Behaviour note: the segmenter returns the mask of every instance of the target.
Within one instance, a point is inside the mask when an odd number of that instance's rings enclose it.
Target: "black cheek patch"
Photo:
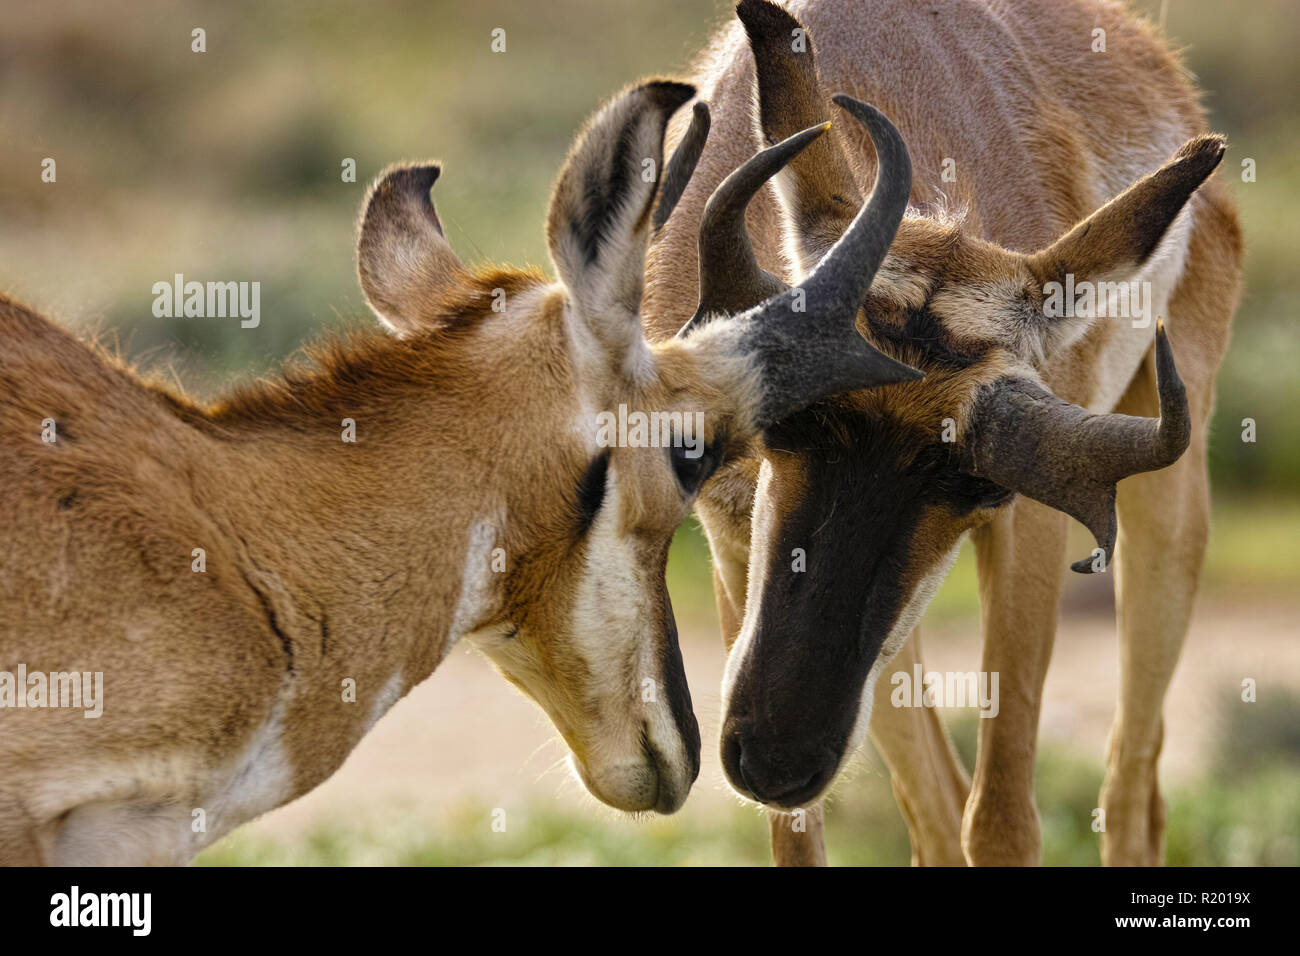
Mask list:
[[[664,687],[673,720],[683,741],[688,759],[691,765],[691,778],[692,782],[699,776],[701,741],[698,723],[693,712],[692,702],[685,674],[674,615],[669,595],[665,589],[664,594],[664,629],[658,649],[658,655]]]
[[[578,484],[576,492],[575,506],[579,519],[581,532],[585,533],[594,521],[603,503],[606,488],[609,459],[610,454],[608,450],[591,461]]]
[[[870,322],[871,333],[883,343],[889,343],[903,350],[919,351],[923,357],[920,367],[928,371],[960,371],[971,367],[981,360],[988,349],[973,347],[955,342],[940,318],[927,307],[908,310],[901,326],[883,322]]]

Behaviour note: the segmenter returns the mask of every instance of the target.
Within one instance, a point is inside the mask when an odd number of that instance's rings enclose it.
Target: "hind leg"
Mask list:
[[[1163,803],[1157,783],[1157,763],[1163,739],[1163,701],[1184,642],[1208,538],[1209,498],[1204,417],[1199,417],[1188,452],[1170,468],[1129,478],[1120,484],[1117,502],[1119,529],[1116,553],[1116,600],[1120,647],[1120,697],[1108,747],[1106,774],[1099,802],[1106,818],[1101,840],[1102,860],[1107,865],[1160,865],[1163,861]],[[1132,414],[1154,414],[1140,405],[1154,394],[1151,370],[1144,366],[1121,409]]]
[[[1116,598],[1121,664],[1120,697],[1108,748],[1106,774],[1100,801],[1106,820],[1100,843],[1103,862],[1113,866],[1163,863],[1163,803],[1157,783],[1157,763],[1164,737],[1163,701],[1187,631],[1208,537],[1209,495],[1207,464],[1208,422],[1212,410],[1214,381],[1227,344],[1230,325],[1240,294],[1241,235],[1223,183],[1211,179],[1203,188],[1186,269],[1169,303],[1171,339],[1190,405],[1193,427],[1189,450],[1170,468],[1129,478],[1119,484],[1117,502]],[[1116,410],[1148,417],[1159,413],[1152,356],[1148,355]]]

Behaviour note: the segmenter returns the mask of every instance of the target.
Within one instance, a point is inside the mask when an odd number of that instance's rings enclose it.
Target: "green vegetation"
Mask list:
[[[678,815],[634,820],[586,801],[536,801],[507,813],[505,832],[493,831],[493,807],[466,801],[433,821],[406,816],[399,807],[387,810],[384,823],[357,826],[351,821],[321,828],[304,840],[279,842],[238,832],[199,856],[199,865],[227,866],[242,865],[765,865],[771,862],[765,818],[747,805],[710,813],[694,812],[690,802]],[[1293,728],[1300,724],[1300,699],[1279,704],[1277,726],[1283,739],[1246,773],[1230,758],[1212,775],[1167,793],[1167,862],[1171,865],[1300,865],[1300,782]],[[909,860],[909,842],[879,758],[872,754],[838,787],[827,816],[827,844],[833,865],[905,865]],[[1099,864],[1098,836],[1091,827],[1102,775],[1100,766],[1066,751],[1050,748],[1039,754],[1037,775],[1045,864],[1087,866]],[[975,717],[953,723],[953,735],[969,766],[973,746]],[[1260,728],[1251,724],[1251,742],[1259,741]],[[1225,753],[1237,749],[1225,737]]]

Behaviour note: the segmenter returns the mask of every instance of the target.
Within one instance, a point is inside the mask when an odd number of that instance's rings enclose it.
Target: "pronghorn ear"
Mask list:
[[[1030,274],[1031,297],[1044,296],[1048,324],[1034,323],[1035,350],[1037,360],[1053,355],[1078,339],[1101,312],[1102,296],[1127,295],[1120,287],[1136,280],[1197,189],[1219,164],[1227,146],[1222,136],[1202,135],[1189,140],[1165,165],[1141,179],[1078,224],[1049,247],[1022,259]],[[1081,312],[1063,306],[1075,289],[1089,291],[1098,308]]]
[[[646,248],[652,226],[652,208],[662,175],[665,127],[672,114],[696,93],[692,85],[656,79],[638,84],[609,101],[588,121],[570,151],[554,189],[547,221],[547,238],[553,262],[575,305],[601,340],[612,345],[641,332],[637,317],[641,298]]]
[[[746,32],[755,61],[759,133],[768,147],[832,118],[832,110],[819,83],[811,34],[791,13],[769,0],[741,0],[735,11]],[[773,180],[784,215],[786,229],[804,272],[810,271],[842,234],[863,202],[839,139],[839,128],[820,138],[792,160],[784,172]]]
[[[1026,258],[1036,280],[1064,283],[1067,275],[1072,275],[1075,282],[1120,281],[1130,279],[1145,265],[1199,185],[1215,170],[1223,156],[1227,146],[1223,136],[1203,135],[1189,140],[1164,166],[1141,179],[1077,225],[1049,247]]]
[[[399,333],[409,333],[427,325],[441,292],[464,274],[464,266],[446,240],[429,193],[440,172],[439,164],[400,164],[388,168],[376,181],[368,193],[359,230],[357,255],[360,282],[368,303],[384,323]]]

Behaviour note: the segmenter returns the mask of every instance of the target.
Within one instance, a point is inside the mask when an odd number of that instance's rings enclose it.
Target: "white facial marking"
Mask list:
[[[633,541],[620,533],[619,513],[621,498],[616,465],[610,464],[606,477],[606,488],[602,506],[588,532],[586,558],[574,605],[572,636],[580,656],[587,661],[595,686],[593,690],[601,699],[626,697],[632,689],[622,684],[629,670],[644,667],[642,636],[648,611],[640,564]],[[629,706],[621,716],[629,725],[640,720]]]
[[[1068,318],[1054,317],[1048,320],[1037,314],[1017,315],[1024,287],[1019,279],[1006,278],[971,284],[943,285],[930,299],[930,308],[942,317],[945,328],[959,341],[970,343],[997,342],[1036,368],[1050,354],[1074,341],[1085,332],[1093,320],[1089,317]]]
[[[760,465],[753,499],[755,503],[753,528],[751,538],[746,598],[746,611],[740,632],[729,653],[724,671],[722,690],[724,712],[729,708],[732,692],[742,663],[749,654],[757,627],[759,606],[766,583],[767,570],[771,563],[770,554],[776,536],[762,533],[758,525],[767,512],[757,505],[769,495],[774,472],[768,461],[764,459]]]
[[[572,637],[579,656],[587,663],[601,721],[599,738],[593,741],[588,770],[595,776],[617,777],[633,770],[646,780],[642,732],[660,756],[675,788],[685,788],[689,761],[684,742],[672,714],[658,649],[659,608],[652,606],[658,595],[633,538],[622,533],[619,519],[620,495],[617,468],[610,464],[603,506],[588,532],[586,561],[574,606]],[[653,681],[653,694],[645,694],[646,679]]]

